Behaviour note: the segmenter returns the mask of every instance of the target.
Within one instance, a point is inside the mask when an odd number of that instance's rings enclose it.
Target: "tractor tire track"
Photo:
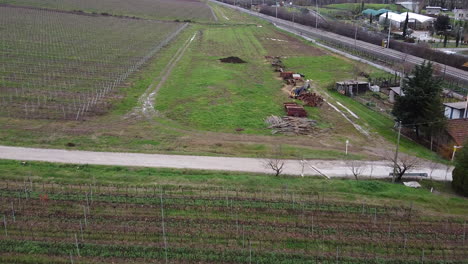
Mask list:
[[[195,32],[184,44],[181,48],[180,47],[172,58],[168,63],[164,69],[152,82],[147,89],[142,95],[139,100],[139,106],[136,107],[128,117],[134,117],[136,116],[150,118],[158,114],[154,108],[156,95],[161,87],[162,87],[169,77],[177,63],[178,63],[185,53],[191,42],[196,38],[197,32]]]

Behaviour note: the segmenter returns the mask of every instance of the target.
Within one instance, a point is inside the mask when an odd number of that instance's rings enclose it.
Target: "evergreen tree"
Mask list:
[[[403,30],[403,38],[406,38],[407,34],[408,25],[409,19],[409,14],[408,12],[404,23]]]
[[[384,22],[384,30],[387,31],[388,31],[389,25],[388,12],[386,12],[386,16]]]
[[[424,62],[420,65],[416,65],[410,76],[406,76],[404,80],[401,89],[404,95],[396,98],[392,113],[403,125],[412,125],[416,131],[416,134],[419,138],[420,132],[420,128],[428,128],[431,132],[441,130],[445,125],[445,118],[441,95],[442,91],[441,80],[440,78],[433,77],[433,72],[432,63],[428,62]]]
[[[468,196],[468,140],[464,145],[456,154],[456,161],[455,168],[452,174],[452,187],[459,193],[465,196]]]

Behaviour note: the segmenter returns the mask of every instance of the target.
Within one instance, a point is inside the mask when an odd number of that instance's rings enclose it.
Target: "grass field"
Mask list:
[[[350,98],[328,88],[334,87],[334,83],[339,80],[353,79],[353,75],[356,71],[352,63],[345,63],[342,59],[332,56],[323,56],[314,58],[302,57],[290,58],[284,61],[287,66],[294,70],[302,72],[314,80],[320,83],[319,87],[323,93],[325,93],[333,99],[343,104],[360,117],[360,119],[355,119],[355,122],[369,129],[373,134],[382,136],[386,140],[396,144],[396,134],[393,130],[394,122],[392,119],[381,113],[375,111]],[[429,151],[425,148],[413,142],[406,139],[402,139],[401,146],[403,150],[418,156],[429,159],[438,159],[436,154]],[[373,70],[375,71],[370,75],[378,75],[383,72]],[[326,69],[333,68],[337,71],[333,74]],[[366,71],[366,69],[359,65],[359,69]]]
[[[298,136],[272,135],[263,120],[271,114],[283,115],[282,103],[291,100],[282,89],[283,85],[264,56],[284,56],[288,62],[288,67],[306,74],[306,78],[311,79],[314,87],[323,91],[334,81],[354,78],[358,69],[376,76],[383,73],[368,66],[357,64],[324,51],[256,19],[246,19],[244,14],[218,6],[214,11],[223,25],[192,24],[185,30],[168,46],[162,48],[137,74],[130,76],[110,112],[105,115],[90,118],[84,122],[41,120],[23,120],[15,118],[0,118],[4,129],[0,130],[1,144],[11,145],[65,148],[87,150],[185,154],[259,157],[269,156],[277,144],[288,150],[283,153],[285,158],[309,158],[338,159],[343,158],[343,147],[346,140],[351,140],[350,151],[356,159],[381,159],[383,150],[393,149],[394,134],[390,121],[383,116],[353,101],[347,102],[345,98],[339,102],[358,107],[359,115],[364,117],[358,123],[373,132],[371,139],[361,134],[337,112],[326,105],[321,108],[307,108],[311,119],[318,121],[316,132],[309,136]],[[158,81],[159,76],[178,49],[196,33],[195,38],[173,70],[156,97],[156,108],[158,115],[153,119],[128,118],[138,102],[139,97],[154,80]],[[417,150],[420,157],[431,158],[435,157],[428,151],[409,143],[403,150]],[[237,56],[245,60],[245,64],[223,64],[218,59],[229,56]],[[378,135],[381,131],[384,135],[384,140]]]
[[[156,109],[166,117],[177,121],[184,125],[204,130],[231,132],[238,128],[242,128],[248,133],[265,133],[264,119],[270,115],[282,115],[283,111],[282,106],[285,97],[281,89],[282,83],[274,78],[271,68],[266,62],[264,56],[271,54],[278,54],[285,55],[298,54],[300,46],[289,46],[279,41],[268,40],[268,38],[282,37],[268,28],[260,28],[253,26],[227,28],[221,27],[201,30],[194,44],[187,55],[174,72],[172,77],[161,90],[157,100]],[[221,63],[219,59],[231,56],[236,56],[248,62],[244,64],[235,64]],[[307,49],[314,49],[305,45],[301,45]]]
[[[3,201],[0,205],[3,216],[0,249],[0,263],[68,263],[72,261],[83,263],[143,263],[168,260],[172,263],[283,263],[326,262],[367,263],[416,263],[424,256],[424,263],[462,263],[467,258],[463,234],[466,230],[467,200],[447,193],[433,194],[426,189],[418,190],[379,181],[328,180],[311,177],[277,177],[261,175],[179,170],[29,163],[23,164],[16,161],[0,161],[0,191]]]
[[[131,1],[119,0],[101,0],[97,1],[89,0],[43,0],[39,1],[35,0],[0,0],[0,4],[7,4],[21,6],[28,6],[71,11],[82,11],[90,13],[105,13],[114,15],[133,16],[144,18],[163,20],[173,20],[177,19],[182,20],[214,21],[214,17],[210,9],[206,3],[196,0],[135,0]]]

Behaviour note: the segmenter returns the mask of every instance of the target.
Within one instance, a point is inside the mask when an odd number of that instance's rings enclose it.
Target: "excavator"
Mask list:
[[[303,93],[306,93],[310,87],[310,80],[306,80],[306,81],[303,86],[297,87],[291,90],[290,95],[290,97],[295,99]]]

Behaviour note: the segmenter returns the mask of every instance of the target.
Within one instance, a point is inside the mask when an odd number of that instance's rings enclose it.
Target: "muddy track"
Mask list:
[[[185,52],[190,44],[195,38],[197,33],[194,33],[194,35],[186,41],[184,45],[180,48],[168,63],[164,69],[159,76],[154,79],[147,89],[139,99],[138,106],[133,109],[131,113],[126,116],[126,118],[131,117],[145,117],[150,119],[156,115],[156,111],[154,107],[155,100],[157,93],[167,80],[177,63],[183,56]],[[187,25],[185,23],[184,29]],[[177,32],[178,34],[181,30]]]

